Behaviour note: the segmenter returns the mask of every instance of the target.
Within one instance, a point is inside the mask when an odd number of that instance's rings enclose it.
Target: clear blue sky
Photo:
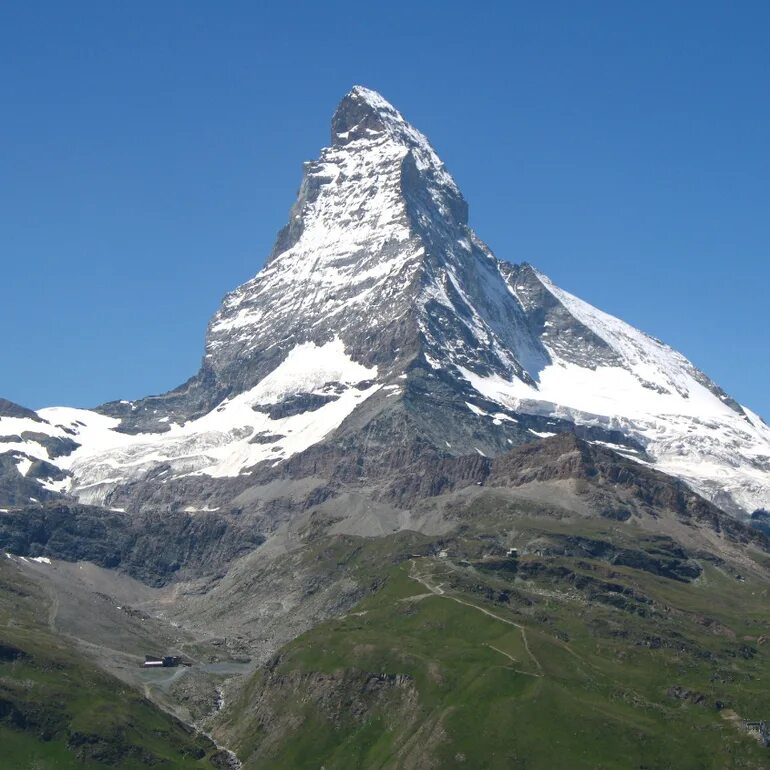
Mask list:
[[[33,407],[56,404],[89,405],[165,391],[186,379],[199,367],[205,325],[224,293],[256,273],[285,219],[301,177],[301,165],[326,143],[335,103],[357,82],[378,90],[429,136],[469,200],[472,225],[502,259],[532,262],[565,288],[676,346],[741,401],[770,418],[770,98],[770,2],[389,2],[143,2],[17,2],[0,4],[0,395]]]

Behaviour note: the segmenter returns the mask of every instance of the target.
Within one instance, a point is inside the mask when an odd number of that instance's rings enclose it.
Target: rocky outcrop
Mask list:
[[[151,585],[161,585],[179,579],[206,574],[222,573],[233,559],[258,547],[264,540],[263,536],[240,524],[233,518],[205,512],[193,516],[184,513],[134,516],[117,511],[84,505],[56,503],[42,506],[21,508],[0,514],[0,549],[19,556],[47,557],[69,561],[89,561],[104,567],[120,570]]]
[[[0,455],[0,506],[28,506],[36,501],[41,502],[57,500],[61,497],[57,492],[41,484],[40,480],[53,481],[64,479],[65,475],[60,468],[48,462],[34,459],[19,453],[8,452]],[[22,474],[19,470],[20,459],[26,460],[28,465],[26,473]]]
[[[4,398],[0,398],[0,417],[9,417],[30,419],[37,422],[43,422],[43,420],[32,410],[15,403]]]
[[[258,674],[232,708],[226,709],[221,728],[239,743],[238,727],[244,723],[241,718],[244,708],[248,709],[248,723],[256,728],[241,745],[247,744],[250,750],[240,756],[247,765],[258,767],[263,760],[270,758],[275,748],[301,734],[307,726],[302,719],[298,719],[292,705],[299,699],[306,705],[306,712],[319,721],[323,729],[334,733],[360,729],[373,720],[382,720],[393,729],[404,723],[408,724],[417,707],[418,697],[417,684],[410,675],[396,672],[373,672],[348,669],[333,673],[282,671],[281,659],[273,659]]]
[[[690,582],[701,575],[703,571],[694,556],[669,537],[663,536],[653,536],[638,539],[638,548],[623,547],[608,541],[576,536],[552,534],[548,537],[546,542],[539,542],[536,547],[536,554],[546,556],[563,556],[575,558],[588,558],[605,562],[611,565],[624,566],[682,582]]]

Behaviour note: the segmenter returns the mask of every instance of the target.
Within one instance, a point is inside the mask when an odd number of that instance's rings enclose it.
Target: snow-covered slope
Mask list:
[[[551,362],[537,373],[535,382],[527,383],[518,378],[505,379],[495,375],[482,376],[468,368],[461,373],[480,394],[517,412],[546,415],[585,425],[594,425],[623,432],[643,446],[658,469],[681,478],[706,497],[733,512],[750,511],[767,505],[770,498],[770,429],[758,416],[736,404],[683,356],[670,347],[556,287],[547,277],[533,271],[546,290],[553,296],[570,317],[597,336],[610,350],[601,347],[591,361],[590,351],[575,349],[575,356],[550,341],[559,337],[556,325],[545,320],[542,338]]]
[[[490,452],[555,431],[590,427],[590,438],[637,448],[636,458],[684,479],[695,489],[735,514],[770,505],[770,430],[758,417],[740,406],[676,351],[560,289],[529,265],[499,261],[467,225],[467,206],[458,188],[426,138],[377,93],[357,86],[342,100],[333,117],[331,142],[316,161],[306,163],[298,197],[262,271],[226,297],[208,326],[202,370],[176,391],[135,402],[115,402],[94,410],[48,409],[38,413],[51,435],[78,443],[53,454],[29,437],[27,451],[15,442],[19,465],[44,454],[72,478],[71,490],[83,500],[102,501],[111,489],[141,479],[153,484],[189,474],[213,479],[240,474],[261,463],[275,464],[329,437],[350,417],[375,412],[370,405],[410,398],[408,413],[422,415],[417,428],[439,451],[455,453]]]
[[[384,99],[374,92],[357,87],[341,102],[332,121],[332,145],[322,150],[319,160],[306,163],[298,198],[291,211],[289,224],[282,230],[266,266],[254,278],[228,295],[211,321],[206,341],[205,364],[219,378],[242,380],[262,376],[261,366],[244,367],[244,360],[271,360],[269,346],[283,350],[297,339],[323,341],[339,333],[370,363],[391,359],[391,351],[367,345],[365,341],[391,327],[396,336],[411,307],[426,247],[411,226],[404,186],[404,169],[415,167],[415,188],[428,197],[439,216],[452,220],[452,211],[464,205],[456,186],[423,135],[411,127]]]
[[[75,480],[73,490],[82,502],[102,503],[111,489],[163,468],[156,476],[159,484],[166,478],[202,473],[211,477],[236,476],[244,469],[265,461],[277,463],[321,440],[338,426],[346,416],[381,387],[373,381],[377,368],[368,368],[350,360],[338,338],[320,347],[308,343],[297,345],[280,365],[253,388],[225,400],[203,417],[181,424],[171,424],[167,432],[129,434],[118,431],[120,420],[88,410],[54,407],[40,410],[39,415],[54,429],[72,434],[80,446],[67,456],[58,458],[58,465],[72,474]]]

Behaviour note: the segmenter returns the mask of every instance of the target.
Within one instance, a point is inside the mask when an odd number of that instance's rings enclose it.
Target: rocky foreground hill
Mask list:
[[[677,352],[560,289],[533,266],[500,261],[469,227],[467,203],[428,141],[378,94],[357,86],[342,100],[333,117],[331,143],[306,167],[297,199],[262,271],[226,297],[209,325],[201,370],[182,386],[166,394],[84,410],[56,407],[34,411],[0,400],[0,545],[8,606],[0,616],[0,670],[0,735],[18,748],[19,767],[196,766],[346,768],[765,767],[770,756],[748,724],[769,718],[770,550],[765,509],[770,505],[770,428]],[[149,717],[131,706],[88,733],[78,713],[39,705],[64,674],[36,674],[86,665],[113,683],[116,704],[143,694],[163,737],[139,755],[124,748]],[[169,672],[142,671],[144,654],[181,654],[193,665]],[[79,694],[76,677],[58,694],[62,704]],[[50,663],[53,648],[69,656],[61,669]]]

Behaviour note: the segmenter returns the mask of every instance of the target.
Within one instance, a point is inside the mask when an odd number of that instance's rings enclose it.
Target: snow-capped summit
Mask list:
[[[371,363],[391,363],[393,349],[398,347],[401,360],[417,354],[416,319],[409,314],[427,274],[434,247],[425,241],[444,242],[447,236],[435,230],[466,232],[467,207],[455,183],[425,137],[415,129],[379,94],[357,86],[340,103],[332,121],[332,145],[322,150],[318,160],[306,163],[298,197],[263,271],[228,296],[210,324],[206,345],[206,366],[228,379],[233,365],[243,372],[243,358],[263,357],[265,348],[291,345],[296,339],[312,339],[319,344],[338,332]],[[368,341],[373,332],[403,344],[371,345]]]
[[[459,189],[425,136],[406,121],[399,111],[378,93],[362,86],[355,86],[341,101],[332,117],[331,142],[333,146],[342,147],[357,141],[364,141],[387,137],[395,143],[406,147],[413,153],[420,168],[431,170],[442,184],[451,189],[456,196],[460,196]]]
[[[414,441],[440,454],[497,454],[516,444],[566,430],[615,449],[685,480],[691,487],[736,515],[770,505],[770,430],[758,417],[734,401],[684,357],[662,343],[568,294],[531,266],[502,261],[469,229],[467,203],[428,140],[378,93],[357,85],[342,100],[332,118],[331,144],[305,166],[298,196],[262,271],[227,295],[209,323],[201,371],[175,391],[139,401],[110,403],[96,410],[41,410],[49,431],[81,445],[68,455],[47,458],[72,475],[71,491],[82,499],[98,501],[127,484],[194,476],[212,479],[248,473],[253,467],[277,466],[300,451],[339,435],[360,437],[370,453]]]

